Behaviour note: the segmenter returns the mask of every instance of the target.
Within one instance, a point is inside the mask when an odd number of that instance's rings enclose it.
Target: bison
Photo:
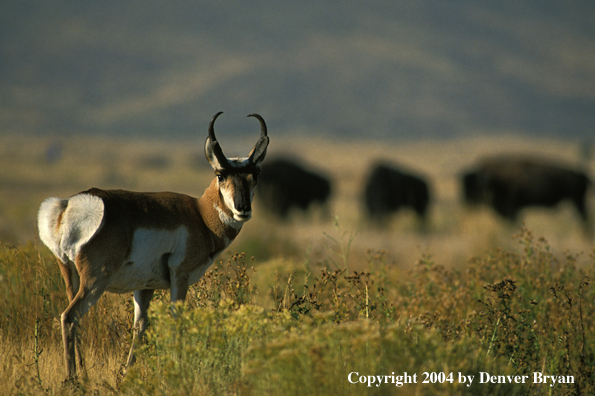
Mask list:
[[[588,229],[588,213],[586,203],[586,195],[591,181],[585,173],[544,159],[521,156],[496,156],[483,159],[473,168],[463,174],[461,180],[464,201],[469,205],[485,204],[493,208],[499,215],[508,220],[515,221],[523,208],[535,206],[544,207],[553,207],[563,201],[568,200],[574,205],[584,224]]]
[[[430,199],[430,195],[428,183],[421,177],[395,167],[386,163],[377,163],[372,169],[367,179],[364,191],[364,203],[365,209],[370,219],[377,224],[384,224],[391,214],[403,208],[409,208],[415,211],[424,224],[425,222]]]
[[[325,205],[331,194],[331,183],[329,179],[311,170],[307,169],[296,161],[285,159],[275,159],[262,166],[258,184],[258,196],[260,200],[268,210],[282,219],[286,219],[292,209],[307,210],[313,203]]]

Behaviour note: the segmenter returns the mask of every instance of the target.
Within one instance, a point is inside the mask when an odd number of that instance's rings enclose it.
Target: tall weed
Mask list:
[[[576,267],[577,254],[555,255],[543,239],[535,239],[530,231],[523,229],[515,238],[520,249],[499,250],[470,260],[464,270],[448,269],[429,253],[424,254],[409,272],[391,268],[385,252],[369,252],[366,271],[352,272],[329,265],[309,265],[276,272],[275,279],[270,279],[269,293],[260,294],[252,280],[255,263],[243,254],[235,254],[225,263],[220,261],[189,291],[187,304],[171,307],[167,293],[159,294],[150,311],[151,324],[137,363],[120,383],[120,390],[85,377],[75,393],[174,394],[252,395],[281,394],[464,394],[583,395],[595,393],[595,293],[590,283],[591,271]],[[33,244],[17,248],[0,247],[2,298],[1,343],[20,339],[27,352],[16,353],[17,359],[5,358],[1,367],[14,374],[2,376],[18,394],[61,393],[35,367],[46,350],[60,350],[60,335],[56,320],[66,304],[62,282],[51,256],[38,252]],[[84,321],[83,344],[94,353],[124,356],[132,317],[130,298],[105,296]],[[537,372],[547,375],[572,376],[574,383],[557,385],[521,384],[477,384],[480,371],[498,375],[528,375]],[[477,377],[471,387],[455,382],[421,384],[423,372],[471,375]],[[392,383],[369,387],[358,381],[369,375],[386,375]],[[394,383],[402,373],[417,374],[417,383],[398,385]],[[56,364],[62,356],[55,354]]]

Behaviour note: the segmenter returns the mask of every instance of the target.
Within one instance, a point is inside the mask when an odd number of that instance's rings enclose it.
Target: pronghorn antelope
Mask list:
[[[76,376],[77,365],[84,367],[77,339],[77,327],[81,318],[98,300],[105,291],[120,293],[133,292],[135,308],[133,340],[127,362],[128,367],[134,362],[134,344],[141,339],[148,323],[147,310],[155,289],[171,289],[171,302],[184,301],[189,286],[198,281],[217,256],[234,240],[245,222],[251,218],[251,204],[261,163],[265,156],[269,141],[265,122],[259,114],[248,115],[258,119],[261,127],[260,139],[246,158],[226,158],[215,137],[214,124],[219,112],[210,121],[205,147],[205,154],[216,176],[200,198],[169,192],[143,193],[120,190],[102,190],[94,188],[66,199],[50,198],[42,202],[38,215],[38,225],[40,238],[56,256],[64,279],[70,304],[61,316],[65,361],[69,379]]]

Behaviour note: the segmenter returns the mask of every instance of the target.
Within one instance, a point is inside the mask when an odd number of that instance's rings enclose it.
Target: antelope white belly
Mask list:
[[[116,273],[112,276],[108,291],[119,293],[125,293],[142,289],[170,289],[170,271],[178,267],[185,257],[188,232],[185,227],[180,227],[174,230],[144,229],[138,229],[134,232],[131,250],[130,254]]]

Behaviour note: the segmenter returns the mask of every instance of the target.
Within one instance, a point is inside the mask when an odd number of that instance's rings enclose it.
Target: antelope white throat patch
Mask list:
[[[217,211],[219,215],[219,217],[222,223],[227,226],[231,227],[237,230],[241,229],[243,224],[243,221],[239,221],[234,218],[230,216],[222,209],[216,204],[212,204]]]

